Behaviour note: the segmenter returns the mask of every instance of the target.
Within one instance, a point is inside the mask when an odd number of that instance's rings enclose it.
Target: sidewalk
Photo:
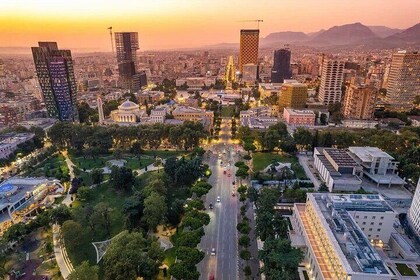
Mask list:
[[[52,226],[53,238],[53,246],[54,250],[55,258],[60,270],[61,274],[64,279],[67,279],[70,274],[74,269],[69,259],[65,248],[62,243],[62,241],[60,238],[60,226],[55,224]]]

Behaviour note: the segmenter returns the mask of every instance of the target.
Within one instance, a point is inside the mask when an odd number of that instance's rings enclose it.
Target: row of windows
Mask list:
[[[358,219],[361,217],[358,215],[356,215],[355,218]],[[376,216],[371,216],[372,219],[376,219]],[[383,220],[384,218],[384,216],[381,216],[380,219]],[[369,216],[364,216],[364,219],[367,219],[368,217]]]

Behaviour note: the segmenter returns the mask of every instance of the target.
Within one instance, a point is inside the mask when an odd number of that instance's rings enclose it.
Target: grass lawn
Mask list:
[[[402,276],[416,276],[415,272],[409,267],[405,264],[401,263],[396,263],[396,265],[397,269]]]
[[[176,254],[176,246],[165,251],[165,258],[163,262],[165,264],[169,266],[171,266],[174,262],[175,264]]]
[[[300,165],[297,158],[293,156],[280,155],[276,153],[271,153],[255,152],[257,153],[253,153],[253,162],[254,172],[261,171],[274,161],[276,161],[284,163],[291,163],[292,165],[292,169],[295,173],[297,178],[300,179],[306,179],[306,175],[303,169]]]
[[[222,106],[221,113],[221,117],[231,117],[233,116],[235,107],[233,106]]]
[[[50,177],[54,177],[54,173],[55,175],[60,168],[62,173],[62,174],[66,175],[70,174],[64,158],[62,155],[57,154],[46,160],[35,169],[26,173],[25,175],[31,177],[38,177],[43,176]]]

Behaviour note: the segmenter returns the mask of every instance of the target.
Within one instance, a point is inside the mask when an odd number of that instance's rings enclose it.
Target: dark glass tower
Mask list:
[[[119,72],[120,79],[122,84],[123,88],[130,89],[133,91],[139,91],[139,78],[141,73],[137,73],[135,67],[136,62],[137,58],[136,51],[139,49],[138,34],[137,32],[115,32],[116,53]]]
[[[78,116],[76,100],[77,90],[76,80],[74,74],[73,63],[70,50],[59,50],[56,42],[39,42],[39,47],[32,47],[32,52],[38,79],[42,91],[43,97],[49,117],[57,119],[61,121],[78,121]]]
[[[286,49],[280,49],[274,51],[274,62],[271,73],[271,82],[274,83],[283,83],[285,78],[286,79],[290,79],[292,75],[291,74],[291,69],[290,64],[291,54],[290,50]]]

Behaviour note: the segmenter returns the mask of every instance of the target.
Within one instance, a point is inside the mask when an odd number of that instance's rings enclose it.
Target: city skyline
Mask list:
[[[136,1],[129,0],[104,4],[96,0],[85,3],[81,1],[75,1],[64,9],[59,1],[44,0],[33,2],[14,1],[4,0],[0,13],[0,37],[9,39],[0,41],[0,47],[28,47],[38,41],[59,41],[64,48],[79,49],[89,49],[93,51],[112,51],[106,27],[113,26],[114,31],[130,30],[138,32],[141,50],[157,50],[183,48],[196,48],[219,43],[239,43],[238,29],[255,28],[257,23],[243,21],[260,18],[265,20],[260,26],[262,38],[272,32],[287,31],[313,32],[339,25],[360,22],[366,25],[383,25],[387,27],[405,29],[419,22],[416,17],[420,12],[418,2],[414,0],[406,0],[394,6],[391,1],[384,3],[380,1],[335,1],[327,0],[322,3],[323,9],[319,9],[320,2],[311,0],[303,2],[289,1],[241,1],[241,6],[245,8],[237,12],[238,1],[186,1],[163,0],[150,2]],[[271,12],[277,9],[282,16]]]

